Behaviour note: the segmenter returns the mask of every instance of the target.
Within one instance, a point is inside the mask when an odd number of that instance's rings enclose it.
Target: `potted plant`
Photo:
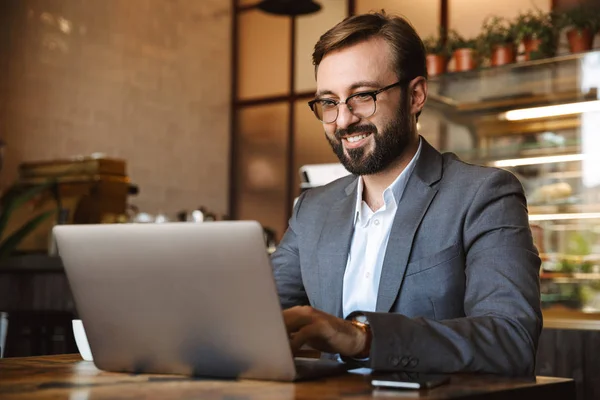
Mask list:
[[[432,35],[424,39],[423,43],[425,47],[427,68],[428,75],[432,77],[445,73],[447,69],[447,65],[449,58],[449,51],[444,40],[443,28],[439,27],[439,34],[436,36]]]
[[[525,60],[532,60],[555,56],[556,51],[557,35],[557,25],[553,14],[540,11],[535,12],[530,11],[527,13],[519,15],[514,25],[516,41],[523,44],[524,48]]]
[[[478,46],[477,39],[466,39],[455,31],[451,31],[448,38],[448,46],[455,60],[455,69],[458,73],[475,69],[477,65],[477,54],[476,50]]]
[[[594,36],[600,25],[600,8],[585,4],[580,4],[565,11],[560,17],[560,27],[567,29],[567,37],[569,44],[570,51],[574,53],[592,50],[593,44]]]
[[[480,45],[478,50],[480,55],[490,60],[491,66],[498,66],[513,63],[516,59],[514,27],[507,19],[495,16],[484,20],[482,27],[482,32],[478,39]]]

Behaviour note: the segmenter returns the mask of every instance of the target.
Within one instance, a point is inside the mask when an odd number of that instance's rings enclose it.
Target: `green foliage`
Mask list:
[[[584,3],[571,8],[556,16],[556,20],[558,28],[566,28],[570,29],[574,28],[579,30],[588,29],[595,33],[600,27],[600,6],[589,3]]]
[[[515,31],[515,25],[506,19],[495,16],[484,20],[482,27],[482,31],[478,39],[479,46],[478,47],[478,52],[485,57],[490,57],[494,48],[495,47],[505,45],[514,45],[516,36]]]
[[[441,55],[446,57],[450,57],[450,51],[448,47],[444,42],[444,28],[440,27],[437,35],[433,35],[426,37],[423,41],[425,48],[427,54]]]
[[[0,244],[0,260],[10,256],[23,239],[37,228],[43,222],[55,214],[56,210],[48,211],[32,217],[22,226],[4,239],[4,231],[13,212],[32,200],[44,191],[52,187],[57,183],[53,180],[40,185],[35,186],[22,192],[15,189],[10,190],[3,196],[2,203],[2,207],[0,211],[0,237],[3,238]]]
[[[448,47],[452,53],[453,52],[459,49],[463,49],[465,48],[477,50],[478,46],[478,42],[476,38],[471,39],[467,39],[459,34],[455,30],[451,30],[448,36]]]
[[[559,28],[557,15],[550,13],[545,13],[539,10],[535,12],[532,11],[519,15],[516,20],[514,26],[515,38],[517,42],[529,39],[537,39],[541,41],[538,51],[531,54],[531,59],[536,59],[554,56],[556,52],[558,33]]]
[[[515,32],[516,40],[520,41],[531,38],[537,39],[541,39],[545,37],[551,37],[556,29],[553,25],[553,15],[539,11],[536,12],[530,11],[529,12],[521,14],[516,19],[514,28]]]

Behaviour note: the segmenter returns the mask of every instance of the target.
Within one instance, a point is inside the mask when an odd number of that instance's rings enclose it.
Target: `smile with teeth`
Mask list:
[[[363,135],[359,135],[347,137],[344,139],[351,143],[356,142],[365,138],[369,136],[371,134],[361,134]]]

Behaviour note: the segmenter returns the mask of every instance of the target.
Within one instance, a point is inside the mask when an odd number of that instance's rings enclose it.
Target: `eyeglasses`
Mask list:
[[[345,101],[339,101],[328,98],[321,98],[313,99],[307,103],[317,118],[324,123],[334,123],[339,115],[339,104],[346,104],[350,112],[354,115],[360,118],[367,118],[373,115],[376,111],[376,105],[377,95],[394,87],[402,84],[405,80],[401,80],[395,83],[374,91],[359,92],[347,97]]]

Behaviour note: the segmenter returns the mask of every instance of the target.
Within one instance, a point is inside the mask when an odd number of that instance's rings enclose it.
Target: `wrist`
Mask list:
[[[362,318],[352,318],[350,321],[357,331],[357,349],[355,354],[350,356],[354,358],[361,359],[369,358],[372,338],[372,333],[370,327],[367,320],[362,315]]]

